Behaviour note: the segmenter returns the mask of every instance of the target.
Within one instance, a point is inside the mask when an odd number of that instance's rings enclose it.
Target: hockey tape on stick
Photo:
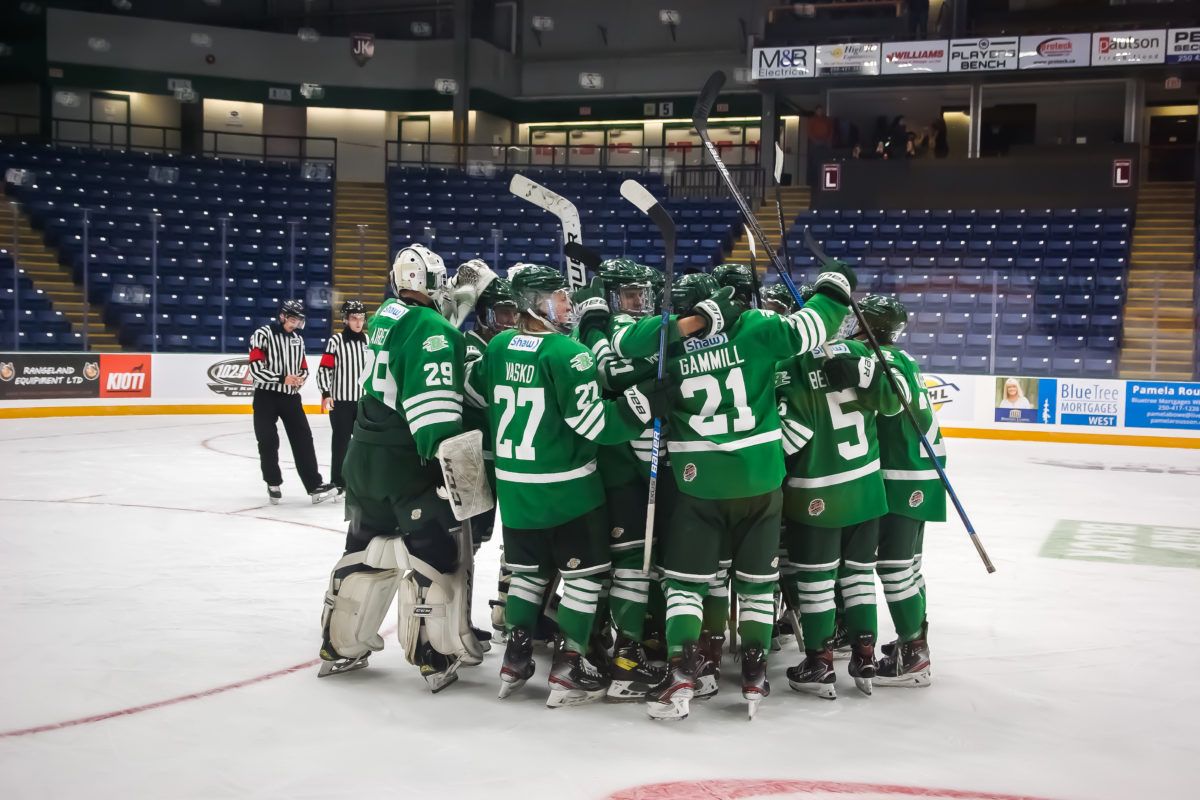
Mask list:
[[[582,288],[586,282],[585,264],[574,258],[566,251],[569,244],[581,242],[581,227],[578,209],[570,200],[519,174],[514,174],[510,181],[510,193],[558,217],[562,230],[567,279],[569,286],[573,289]]]

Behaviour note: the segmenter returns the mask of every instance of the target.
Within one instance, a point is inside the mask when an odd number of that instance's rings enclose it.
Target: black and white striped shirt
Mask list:
[[[317,384],[323,398],[330,397],[336,402],[360,400],[363,391],[361,379],[366,368],[370,353],[365,332],[355,333],[346,328],[330,337],[319,365],[317,375]]]
[[[289,394],[299,394],[300,387],[284,385],[286,375],[297,375],[306,378],[308,371],[303,339],[297,331],[286,333],[279,322],[275,321],[259,328],[252,335],[250,342],[251,347],[249,357],[251,377],[255,388]]]

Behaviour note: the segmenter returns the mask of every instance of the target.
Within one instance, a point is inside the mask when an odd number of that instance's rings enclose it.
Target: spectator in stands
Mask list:
[[[909,0],[909,31],[915,37],[923,37],[927,36],[930,11],[930,5],[929,0]]]
[[[875,157],[882,158],[887,158],[888,123],[885,116],[881,115],[877,117],[872,137],[871,145],[871,149]]]
[[[945,158],[949,155],[948,132],[944,119],[939,116],[933,120],[930,127],[931,133],[931,141],[930,148],[935,158]]]
[[[905,158],[908,145],[908,134],[906,121],[903,115],[896,115],[888,129],[885,149],[886,157],[890,159]]]
[[[808,143],[807,152],[808,156],[807,160],[808,172],[807,179],[810,186],[816,184],[818,164],[827,159],[829,152],[833,145],[834,133],[834,121],[826,115],[823,106],[818,105],[814,110],[813,115],[807,119],[807,139]]]

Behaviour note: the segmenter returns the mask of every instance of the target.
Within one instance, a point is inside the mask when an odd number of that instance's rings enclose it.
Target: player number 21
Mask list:
[[[689,423],[696,432],[703,436],[730,434],[730,414],[717,414],[723,398],[722,386],[715,375],[703,374],[686,378],[679,386],[683,398],[691,398],[703,392],[704,397],[700,413],[690,416]],[[735,408],[732,423],[732,432],[742,432],[754,430],[755,420],[748,403],[742,368],[738,367],[731,370],[726,377],[724,387],[732,396],[732,404]]]

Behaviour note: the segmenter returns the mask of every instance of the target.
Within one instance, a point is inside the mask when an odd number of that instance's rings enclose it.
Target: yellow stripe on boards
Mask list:
[[[942,433],[949,437],[999,440],[1026,441],[1156,447],[1190,449],[1200,449],[1200,437],[1168,437],[1164,436],[1103,434],[1059,431],[1043,431],[941,427]]]

